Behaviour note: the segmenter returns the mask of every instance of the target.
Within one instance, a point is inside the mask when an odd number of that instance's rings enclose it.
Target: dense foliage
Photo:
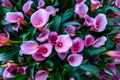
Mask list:
[[[0,75],[0,79],[7,80],[119,80],[120,78],[120,20],[119,16],[120,14],[120,0],[1,0],[0,3]]]

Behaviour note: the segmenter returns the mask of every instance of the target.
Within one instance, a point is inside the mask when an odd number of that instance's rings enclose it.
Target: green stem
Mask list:
[[[24,42],[22,41],[10,41],[13,43],[19,43],[17,44]]]

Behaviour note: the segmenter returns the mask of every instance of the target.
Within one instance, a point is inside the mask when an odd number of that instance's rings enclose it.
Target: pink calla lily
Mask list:
[[[20,47],[21,48],[21,52],[22,54],[31,55],[35,53],[39,50],[39,45],[34,41],[26,41],[22,43]]]
[[[2,4],[2,6],[8,7],[9,8],[13,8],[13,7],[12,3],[8,0],[1,0]]]
[[[82,62],[83,60],[83,56],[79,54],[70,54],[67,59],[68,63],[72,66],[75,67],[79,66]]]
[[[120,8],[120,0],[115,0],[115,6],[118,8]]]
[[[94,37],[91,35],[86,35],[85,40],[85,46],[87,47],[92,45],[94,41]]]
[[[40,70],[36,72],[35,76],[35,80],[47,80],[48,76],[48,72],[44,70]]]

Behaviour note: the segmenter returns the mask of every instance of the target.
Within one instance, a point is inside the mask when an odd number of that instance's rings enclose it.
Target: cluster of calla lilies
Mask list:
[[[28,14],[30,17],[30,21],[33,26],[39,30],[42,31],[36,38],[37,41],[30,40],[28,41],[23,42],[20,46],[20,51],[21,55],[25,55],[32,56],[32,58],[36,61],[43,61],[52,54],[54,48],[57,53],[57,54],[59,57],[59,59],[64,60],[67,56],[67,61],[71,66],[75,67],[79,66],[82,62],[84,58],[82,54],[79,54],[80,52],[84,50],[85,47],[87,47],[91,46],[95,48],[99,48],[105,45],[107,39],[104,35],[100,37],[95,39],[91,34],[86,35],[84,41],[82,38],[78,37],[75,36],[75,31],[81,29],[77,27],[79,26],[70,25],[66,26],[64,30],[67,34],[63,35],[64,34],[59,34],[55,31],[50,31],[50,29],[47,29],[47,24],[51,15],[54,16],[60,10],[57,8],[52,7],[54,6],[49,6],[45,8],[42,7],[46,4],[45,3],[44,0],[39,0],[37,8],[38,10],[35,12],[32,11],[31,6],[34,2],[32,0],[28,0],[23,6],[22,11],[23,9],[24,14]],[[79,17],[80,18],[84,19],[84,21],[83,25],[85,25],[89,27],[91,31],[100,32],[104,31],[105,30],[108,23],[106,15],[102,13],[99,13],[95,18],[91,17],[87,14],[89,10],[88,6],[85,4],[86,0],[76,0],[75,8],[74,11]],[[7,12],[5,18],[6,21],[10,23],[15,23],[17,24],[13,26],[12,29],[18,32],[20,28],[21,29],[22,29],[21,24],[26,26],[27,22],[24,18],[24,16],[22,12]],[[7,63],[7,68],[4,70],[3,77],[5,79],[14,77],[15,76],[11,73],[15,70],[20,73],[22,74],[26,74],[26,71],[29,66],[24,66],[20,67],[16,64],[13,64]],[[15,42],[11,40],[10,37],[9,33],[5,30],[3,31],[6,33],[0,33],[0,46],[5,46],[10,45]],[[49,73],[49,71],[45,70],[40,70],[36,72],[35,76],[35,80],[47,80]],[[91,2],[91,10],[94,11],[94,10],[100,8],[98,7],[102,7],[102,3],[98,0],[90,0]],[[119,50],[117,51],[108,51],[106,54],[110,56],[115,57],[116,61],[120,63],[120,58],[119,60],[120,55],[120,51]],[[8,0],[1,0],[3,6],[10,7],[8,8],[13,8],[13,7],[12,3]],[[117,34],[115,39],[114,41],[118,44],[120,44],[120,33],[118,34]],[[115,2],[115,6],[118,8],[120,8],[120,0],[116,0]],[[70,78],[70,80],[74,80],[74,78]],[[36,42],[38,41],[41,43],[40,44]],[[113,13],[111,14],[116,14],[117,16],[117,13]],[[111,67],[111,64],[107,64],[110,65]],[[67,54],[70,53],[69,55]],[[74,39],[73,37],[74,35]]]

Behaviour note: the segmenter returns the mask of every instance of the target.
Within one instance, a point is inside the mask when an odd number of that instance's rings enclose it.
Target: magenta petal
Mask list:
[[[45,60],[45,56],[44,58],[40,52],[35,52],[37,53],[32,54],[33,59],[36,61],[41,61]]]
[[[48,43],[43,43],[45,44],[41,44],[39,47],[39,54],[40,52],[43,57],[47,57],[51,54],[53,46],[52,45]]]
[[[115,75],[116,75],[117,71],[117,69],[115,65],[111,63],[107,63],[106,65],[110,68]]]
[[[47,11],[44,9],[40,9],[38,10],[32,14],[30,19],[33,26],[37,28],[43,27],[48,21],[49,19],[49,15],[48,11]]]
[[[84,25],[91,26],[95,25],[94,24],[94,18],[91,17],[87,15],[83,18],[85,19]]]
[[[79,66],[82,62],[83,60],[83,56],[79,54],[70,54],[67,59],[68,63],[72,66],[75,67]]]
[[[75,38],[73,41],[73,46],[72,44],[71,52],[74,53],[81,52],[84,48],[84,41],[80,38]]]
[[[75,32],[76,28],[75,26],[70,25],[65,28],[65,32],[66,32],[72,36],[75,36]]]
[[[80,18],[82,18],[87,14],[88,10],[88,6],[86,4],[82,3],[77,3],[75,6],[75,13],[79,15]]]
[[[66,57],[68,53],[68,52],[64,53],[58,53],[59,58],[62,60],[64,60]]]
[[[35,76],[35,80],[47,80],[48,76],[48,72],[44,70],[40,70],[36,72]]]
[[[120,58],[120,50],[116,51],[109,51],[105,53],[108,55],[114,57]]]
[[[13,7],[12,3],[8,0],[1,0],[2,4],[2,6],[9,7],[9,8],[13,8]]]
[[[68,80],[74,80],[76,79],[72,77]]]
[[[107,40],[108,39],[104,36],[102,36],[98,38],[94,41],[93,46],[93,47],[98,48],[104,45],[105,45],[105,43]]]
[[[39,0],[37,8],[39,9],[45,5],[45,1],[43,0]]]
[[[94,31],[99,32],[100,32],[104,31],[106,27],[108,22],[107,21],[106,15],[101,13],[99,13],[95,18],[94,22],[94,26],[92,27]]]
[[[72,41],[69,35],[69,34],[65,35],[59,35],[57,40],[56,41],[55,50],[59,53],[63,53],[68,51],[72,46]]]
[[[40,35],[39,33],[39,35],[36,39],[41,42],[46,42],[44,41],[48,40],[49,34],[50,34],[50,30],[48,29],[44,29]]]
[[[76,0],[77,3],[82,3],[86,2],[86,0]]]
[[[57,41],[58,36],[57,32],[50,32],[49,39],[48,37],[48,41],[51,45],[55,45],[56,43],[56,39]]]
[[[23,5],[23,9],[22,7],[24,13],[27,13],[30,9],[30,8],[33,3],[33,1],[31,0],[29,0]]]
[[[27,71],[28,66],[21,66],[23,67],[18,67],[17,70],[20,74],[26,74],[26,69]]]
[[[23,14],[20,12],[7,12],[6,15],[5,20],[9,22],[10,23],[20,22],[24,20]]]
[[[16,66],[18,65],[14,64],[7,63],[8,66],[7,67],[4,71],[3,74],[3,78],[6,80],[8,78],[13,78],[15,76],[10,72],[12,72],[18,67]]]
[[[116,64],[120,64],[120,57],[116,57],[115,56],[114,61]]]
[[[85,46],[87,47],[92,45],[94,41],[94,37],[91,35],[87,35],[85,38]]]
[[[120,8],[120,0],[116,0],[115,2],[115,6],[118,8]]]
[[[60,10],[57,8],[52,7],[54,6],[49,6],[47,7],[46,8],[46,12],[47,10],[50,15],[53,14],[54,14]]]
[[[39,45],[34,41],[24,41],[26,42],[22,42],[24,43],[20,45],[22,46],[20,46],[22,54],[30,55],[36,53],[39,49]]]

